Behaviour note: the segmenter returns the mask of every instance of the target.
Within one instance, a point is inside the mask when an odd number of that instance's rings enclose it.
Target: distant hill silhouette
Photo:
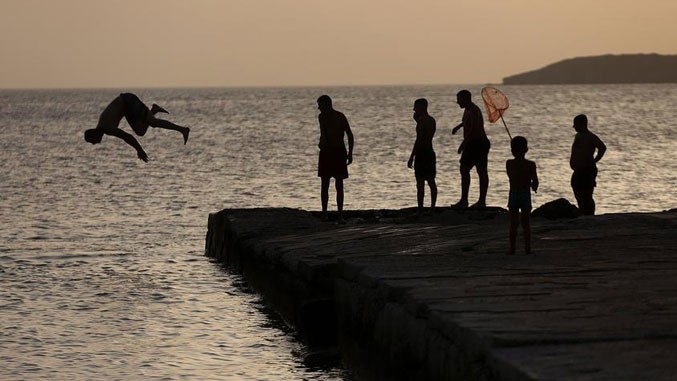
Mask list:
[[[677,55],[639,54],[628,54],[626,55],[609,55],[573,58],[554,63],[540,69],[506,77],[502,80],[504,85],[534,84],[592,84],[615,83],[677,83]]]

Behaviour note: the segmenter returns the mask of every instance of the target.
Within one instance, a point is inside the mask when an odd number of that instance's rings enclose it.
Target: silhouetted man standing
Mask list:
[[[485,132],[482,113],[479,107],[471,101],[471,93],[467,90],[462,90],[457,93],[457,102],[460,108],[464,109],[462,122],[452,130],[452,134],[456,134],[459,129],[463,127],[463,141],[459,147],[457,152],[461,154],[460,163],[461,182],[462,190],[461,199],[452,207],[463,208],[468,206],[468,194],[471,180],[470,171],[475,166],[479,177],[479,200],[471,207],[482,208],[486,207],[486,197],[489,183],[488,172],[488,155],[490,148],[490,143]]]
[[[605,153],[606,147],[599,137],[588,130],[587,123],[587,115],[581,114],[574,118],[573,123],[573,127],[577,133],[573,142],[570,160],[570,167],[574,171],[571,178],[571,185],[580,211],[582,215],[595,215],[595,203],[593,198],[593,194],[596,184],[597,168],[596,163],[601,160]],[[595,150],[597,153],[595,157]]]
[[[436,122],[434,118],[427,113],[428,101],[424,98],[420,98],[415,101],[413,110],[414,112],[414,120],[417,122],[416,127],[416,139],[410,156],[407,164],[409,168],[414,168],[416,180],[418,214],[421,215],[423,211],[425,187],[425,182],[428,182],[431,195],[431,208],[430,213],[434,215],[437,196],[437,188],[435,179],[436,175],[436,157],[433,147],[433,139],[436,129]]]
[[[320,135],[319,148],[318,175],[321,179],[322,219],[327,220],[328,192],[331,178],[335,178],[336,198],[339,224],[345,222],[342,216],[344,196],[343,180],[349,177],[347,166],[352,163],[352,155],[354,143],[354,138],[348,121],[344,114],[334,109],[331,98],[327,95],[322,95],[317,99],[318,107],[321,112],[319,116]],[[344,141],[344,134],[347,135],[349,147],[347,153]]]
[[[134,93],[122,93],[117,97],[105,108],[101,114],[96,128],[86,130],[84,136],[85,140],[92,144],[97,144],[101,142],[104,134],[117,137],[136,149],[138,158],[145,162],[149,161],[147,155],[134,136],[126,132],[119,128],[120,121],[124,117],[137,135],[141,136],[145,135],[149,126],[182,132],[184,144],[187,142],[190,130],[190,128],[179,126],[163,119],[157,119],[154,115],[159,112],[169,113],[164,109],[154,103],[150,110]]]

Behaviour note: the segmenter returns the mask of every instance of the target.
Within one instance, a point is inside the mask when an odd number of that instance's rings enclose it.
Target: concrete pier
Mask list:
[[[293,326],[311,346],[337,345],[344,362],[359,380],[447,380],[451,379],[550,380],[577,379],[604,380],[633,379],[672,380],[677,372],[677,212],[614,214],[563,220],[532,219],[534,255],[521,254],[507,256],[507,216],[504,210],[466,211],[441,210],[437,215],[414,218],[413,210],[349,211],[346,225],[320,221],[316,213],[283,208],[226,210],[210,215],[205,253],[243,274],[254,289]]]

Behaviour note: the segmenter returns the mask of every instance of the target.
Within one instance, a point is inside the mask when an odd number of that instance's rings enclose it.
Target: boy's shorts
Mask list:
[[[525,212],[531,211],[532,207],[531,198],[531,191],[527,190],[528,191],[511,191],[509,194],[508,209],[512,211],[517,210],[521,210]]]

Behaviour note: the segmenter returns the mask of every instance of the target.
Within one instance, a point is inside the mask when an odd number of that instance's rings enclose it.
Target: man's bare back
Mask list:
[[[331,110],[322,113],[319,117],[320,130],[321,132],[319,148],[321,149],[330,148],[341,148],[345,149],[344,136],[346,132],[350,130],[349,124],[344,114],[335,110]]]
[[[479,107],[475,103],[470,103],[465,109],[462,117],[464,138],[465,141],[476,140],[482,140],[487,138],[484,126],[482,113]]]
[[[105,131],[114,128],[119,128],[119,124],[121,120],[124,116],[124,103],[121,97],[116,97],[103,111],[101,114],[96,128],[101,129]]]

